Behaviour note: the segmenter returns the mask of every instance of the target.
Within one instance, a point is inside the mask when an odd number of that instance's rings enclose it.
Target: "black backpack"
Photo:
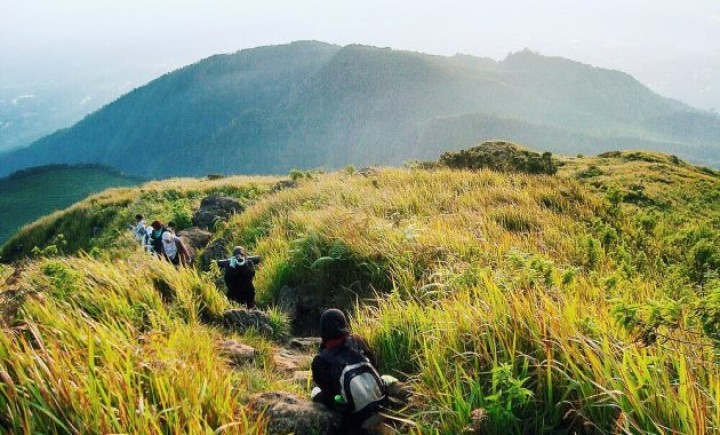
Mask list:
[[[386,387],[380,375],[367,358],[357,347],[351,338],[342,345],[336,348],[325,350],[325,357],[332,365],[332,374],[338,379],[340,395],[344,404],[343,408],[349,413],[358,416],[366,417],[375,412],[379,411],[387,402],[387,396]]]

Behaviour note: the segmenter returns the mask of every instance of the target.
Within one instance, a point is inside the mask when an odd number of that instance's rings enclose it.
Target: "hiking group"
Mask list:
[[[328,309],[320,316],[320,329],[321,341],[319,352],[312,361],[312,378],[317,386],[311,391],[311,398],[343,416],[339,434],[375,433],[382,424],[379,413],[387,401],[387,386],[398,379],[379,374],[375,357],[365,339],[351,332],[345,315],[339,309]],[[157,220],[146,226],[144,217],[138,213],[136,217],[137,225],[133,227],[133,232],[146,251],[170,262],[177,267],[192,264],[190,252],[180,237],[175,234],[172,222],[166,225]],[[260,263],[260,257],[248,255],[244,247],[236,246],[230,258],[216,261],[217,266],[222,270],[228,299],[251,309],[256,309],[254,281],[255,265]]]
[[[136,238],[142,245],[145,251],[155,255],[170,262],[176,266],[185,266],[191,264],[192,258],[190,251],[181,238],[175,234],[174,225],[171,221],[167,226],[158,220],[153,221],[150,225],[146,225],[143,215],[137,214],[135,217],[137,223],[133,228],[133,232]]]
[[[136,238],[146,252],[168,261],[177,267],[191,265],[193,260],[191,251],[180,237],[175,234],[173,221],[165,225],[157,219],[147,226],[143,214],[136,214],[136,226],[130,226]],[[233,250],[232,256],[228,259],[216,261],[218,266],[223,272],[224,280],[228,290],[227,295],[229,299],[250,309],[255,309],[255,290],[253,280],[255,273],[255,266],[261,261],[259,256],[248,256],[244,248],[237,245]]]

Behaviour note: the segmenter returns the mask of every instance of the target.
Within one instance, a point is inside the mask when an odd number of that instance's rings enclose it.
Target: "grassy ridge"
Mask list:
[[[367,337],[379,355],[383,371],[408,379],[416,389],[416,401],[401,414],[421,433],[459,433],[470,429],[490,433],[666,433],[706,433],[720,430],[720,372],[714,353],[720,342],[720,280],[720,216],[718,175],[664,156],[646,153],[623,153],[606,157],[562,159],[557,176],[501,174],[490,171],[378,169],[375,173],[357,174],[352,170],[301,180],[298,187],[265,196],[262,187],[247,210],[217,229],[216,238],[244,245],[264,258],[256,279],[261,305],[271,307],[283,285],[305,284],[327,299],[352,310],[354,329]],[[246,432],[261,432],[263,423],[244,414],[245,393],[289,388],[263,356],[245,370],[233,371],[212,354],[213,344],[227,333],[204,325],[227,304],[212,285],[213,275],[156,266],[127,246],[107,247],[97,258],[43,258],[29,263],[16,281],[5,268],[0,275],[12,292],[25,295],[24,303],[12,304],[6,289],[3,336],[0,372],[6,385],[0,389],[0,420],[10,427],[41,431],[208,431],[230,424]],[[184,190],[177,181],[144,186],[145,191],[113,190],[24,230],[27,238],[90,214],[74,214],[76,209],[117,209],[129,216],[148,191],[167,199],[162,208],[188,197],[187,193],[213,190],[211,182],[198,182]],[[219,180],[242,199],[258,189],[257,179]],[[240,338],[267,350],[273,345],[251,334]],[[68,389],[69,393],[47,397],[42,386]],[[86,245],[121,230],[108,227]],[[161,297],[169,287],[174,297]],[[95,332],[101,340],[87,340]]]
[[[140,179],[121,174],[107,167],[99,166],[66,166],[58,165],[20,172],[0,180],[0,240],[0,245],[22,226],[54,211],[66,208],[90,195],[112,187],[131,186],[139,183]]]
[[[236,197],[244,203],[252,202],[269,191],[279,177],[230,177],[212,181],[185,179],[174,179],[147,183],[138,188],[116,188],[95,195],[62,211],[45,217],[24,227],[6,242],[0,253],[5,258],[17,259],[30,255],[33,248],[53,246],[68,255],[83,250],[89,253],[93,248],[104,250],[135,246],[123,236],[128,226],[135,223],[134,214],[141,213],[151,220],[174,221],[179,231],[192,225],[192,210],[198,207],[202,198],[211,195],[228,195]]]

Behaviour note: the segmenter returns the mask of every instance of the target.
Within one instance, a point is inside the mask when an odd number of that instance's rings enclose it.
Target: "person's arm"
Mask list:
[[[228,267],[230,263],[230,259],[224,259],[222,260],[217,260],[216,262],[217,266],[221,269],[224,269]]]
[[[254,265],[252,261],[248,259],[246,259],[246,261],[244,269],[245,274],[251,278],[251,279],[254,277],[255,273],[255,269]]]
[[[189,264],[190,258],[189,252],[187,248],[181,238],[177,236],[174,236],[174,240],[178,249],[178,253],[181,264]]]
[[[330,365],[318,354],[313,360],[311,369],[312,371],[313,380],[321,390],[313,399],[314,402],[325,404],[327,406],[332,408],[334,403],[333,386],[332,379],[330,379]]]

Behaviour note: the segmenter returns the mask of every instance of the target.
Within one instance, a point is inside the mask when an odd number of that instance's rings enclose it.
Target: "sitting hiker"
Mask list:
[[[252,258],[260,259],[257,257],[249,257],[242,246],[236,246],[233,250],[233,255],[230,259],[217,261],[219,268],[224,269],[224,278],[228,291],[227,295],[229,299],[241,304],[246,305],[247,309],[253,309],[256,307],[255,302],[255,290],[253,282],[253,278],[255,274],[255,263]]]
[[[376,361],[366,341],[358,335],[350,333],[345,316],[339,309],[328,309],[321,315],[320,328],[322,341],[319,354],[313,359],[312,366],[313,379],[317,386],[312,393],[313,401],[321,403],[344,415],[340,433],[349,433],[376,428],[380,421],[378,412],[386,401],[386,387],[376,368]]]

